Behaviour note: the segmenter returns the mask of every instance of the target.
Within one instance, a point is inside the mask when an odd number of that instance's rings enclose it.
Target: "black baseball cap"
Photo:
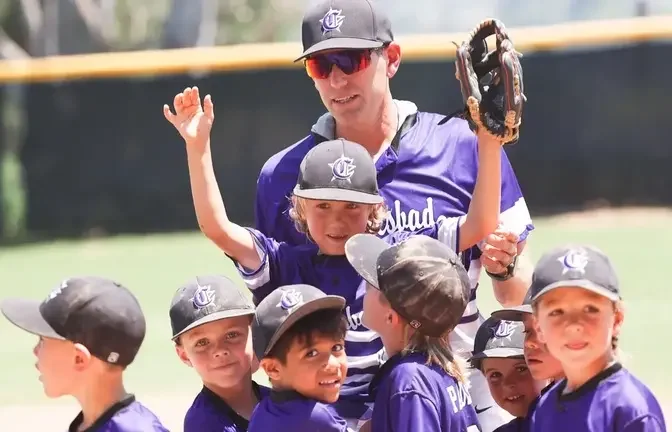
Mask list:
[[[296,322],[310,314],[321,310],[332,309],[342,310],[345,306],[345,299],[339,296],[327,295],[317,288],[310,285],[297,284],[283,286],[274,290],[258,304],[252,326],[253,342],[253,348],[257,358],[261,359],[268,354],[285,332],[293,326]]]
[[[482,323],[477,332],[474,341],[474,349],[470,361],[473,367],[480,368],[480,363],[483,358],[523,358],[524,352],[524,327],[522,323],[518,322],[497,319],[492,316]]]
[[[382,203],[383,199],[379,194],[376,169],[372,158],[366,149],[360,145],[343,139],[321,142],[309,151],[301,162],[298,180],[293,192],[294,196],[309,199],[344,201],[366,204],[375,204]]]
[[[296,61],[325,50],[372,49],[379,48],[393,41],[393,37],[390,21],[380,6],[381,1],[367,0],[319,0],[312,1],[303,18],[302,31],[303,53]]]
[[[69,341],[82,344],[96,357],[111,364],[126,366],[132,363],[144,339],[146,332],[146,323],[144,315],[136,298],[127,288],[112,280],[95,276],[81,276],[67,279],[58,284],[43,301],[21,298],[10,298],[3,300],[0,309],[7,319],[18,327],[28,332],[39,336]]]
[[[512,307],[503,308],[492,312],[491,317],[499,320],[514,321],[520,322],[524,321],[525,315],[528,314],[533,314],[533,311],[531,298],[532,290],[529,288],[521,305]]]
[[[439,337],[452,330],[459,322],[469,301],[471,289],[467,272],[456,254],[450,247],[430,237],[422,235],[412,236],[392,246],[375,235],[367,234],[357,234],[347,241],[345,247],[346,256],[353,267],[369,284],[381,291],[397,313],[408,321],[409,325],[428,336]]]
[[[187,331],[204,324],[222,319],[254,314],[255,309],[252,301],[243,294],[238,286],[229,278],[219,275],[204,275],[196,277],[177,290],[172,299],[169,313],[173,335],[171,340],[174,340]]]
[[[612,301],[617,301],[621,299],[618,277],[611,261],[603,252],[594,246],[586,245],[573,245],[569,244],[555,248],[543,255],[536,264],[533,274],[530,290],[531,303],[535,303],[540,297],[554,289],[568,286],[579,287],[603,296]]]

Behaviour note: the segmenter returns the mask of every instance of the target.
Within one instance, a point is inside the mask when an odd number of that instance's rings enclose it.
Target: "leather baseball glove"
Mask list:
[[[519,58],[523,56],[514,50],[514,46],[507,33],[503,23],[495,19],[488,19],[481,22],[469,35],[469,39],[456,47],[456,77],[459,81],[465,107],[462,115],[469,123],[473,131],[483,129],[503,144],[515,144],[518,140],[523,108],[526,98],[523,92],[523,73]],[[496,35],[496,50],[488,52],[486,37]]]

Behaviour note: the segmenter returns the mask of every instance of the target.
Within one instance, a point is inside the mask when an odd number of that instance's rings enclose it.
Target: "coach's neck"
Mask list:
[[[399,126],[398,109],[390,93],[384,98],[380,108],[376,110],[375,114],[363,113],[357,121],[339,122],[336,118],[336,136],[359,144],[365,147],[375,160],[384,152],[395,136]]]

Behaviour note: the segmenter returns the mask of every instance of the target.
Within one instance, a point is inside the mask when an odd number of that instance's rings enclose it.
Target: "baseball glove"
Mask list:
[[[502,144],[515,144],[518,140],[523,106],[526,100],[523,90],[523,73],[519,58],[523,56],[515,50],[502,22],[495,19],[488,19],[481,22],[469,35],[469,39],[456,47],[456,77],[459,81],[465,106],[462,117],[466,119],[474,132],[483,129],[498,140]],[[486,38],[494,34],[496,38],[496,50],[488,52]]]

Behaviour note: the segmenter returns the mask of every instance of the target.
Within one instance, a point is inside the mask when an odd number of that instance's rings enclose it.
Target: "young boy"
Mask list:
[[[615,354],[624,316],[617,274],[608,257],[596,248],[585,245],[569,245],[556,248],[543,255],[535,267],[531,287],[531,301],[542,339],[547,345],[550,352],[562,365],[565,376],[543,395],[532,415],[530,430],[535,432],[576,431],[629,431],[661,432],[666,430],[663,413],[657,400],[650,390],[619,363]]]
[[[348,431],[346,424],[327,404],[334,403],[339,397],[339,393],[347,372],[347,363],[344,346],[347,323],[341,312],[346,303],[344,298],[325,294],[317,288],[307,285],[280,286],[259,303],[252,326],[254,351],[272,385],[271,395],[262,400],[253,413],[249,428],[249,432],[341,432]]]
[[[493,312],[491,317],[495,319],[517,322],[522,322],[524,327],[524,355],[526,364],[534,380],[544,387],[540,390],[539,395],[533,400],[524,416],[517,417],[507,424],[500,427],[496,432],[511,432],[515,431],[524,432],[529,431],[530,418],[539,401],[540,396],[550,389],[555,382],[564,378],[564,374],[561,363],[550,354],[545,344],[540,341],[534,318],[531,300],[532,291],[528,290],[522,305],[498,310]]]
[[[465,381],[464,373],[449,345],[448,335],[459,322],[468,303],[471,291],[468,275],[459,258],[448,246],[427,236],[415,236],[391,246],[374,235],[360,234],[352,237],[346,244],[346,255],[353,266],[367,282],[363,319],[365,325],[379,333],[389,357],[373,379],[370,392],[376,396],[369,430],[373,432],[431,431],[436,432],[464,431],[468,432],[481,430]]]
[[[297,246],[277,242],[256,230],[246,228],[229,221],[214,173],[210,152],[209,132],[214,118],[214,107],[210,96],[205,96],[202,108],[198,88],[193,88],[176,95],[174,115],[166,105],[163,113],[185,139],[195,209],[201,230],[209,238],[236,263],[245,282],[257,303],[279,286],[294,284],[308,284],[321,288],[325,293],[340,295],[346,299],[345,313],[348,321],[348,335],[345,347],[351,360],[346,381],[336,408],[354,427],[368,410],[370,398],[366,392],[371,378],[378,369],[383,355],[382,344],[378,335],[362,325],[361,318],[365,286],[344,255],[344,245],[349,238],[358,233],[378,233],[387,213],[378,189],[376,167],[370,154],[360,145],[340,139],[321,143],[312,148],[302,160],[289,214],[299,230],[305,232],[314,243]],[[424,232],[460,251],[468,249],[496,229],[499,216],[501,185],[501,145],[496,141],[484,140],[478,151],[479,173],[467,215],[449,218],[439,217],[438,222]],[[386,240],[391,243],[399,239],[393,236]]]
[[[471,366],[481,371],[486,378],[491,394],[496,403],[502,408],[515,417],[512,421],[497,428],[495,432],[504,432],[527,431],[529,426],[526,418],[530,407],[538,397],[542,384],[536,381],[531,374],[524,358],[524,329],[521,322],[503,321],[490,317],[480,327],[475,338],[473,355],[470,359]]]
[[[514,307],[500,309],[492,312],[491,316],[496,319],[518,322],[522,322],[524,327],[524,352],[525,360],[533,378],[538,381],[543,382],[545,386],[541,392],[542,394],[555,382],[564,378],[564,374],[562,366],[558,360],[550,354],[545,344],[540,341],[535,323],[531,301],[532,290],[528,290],[522,305]]]
[[[128,432],[145,431],[168,432],[157,417],[124,389],[123,372],[134,360],[143,342],[146,331],[146,322],[138,301],[126,288],[111,280],[99,277],[85,276],[66,279],[56,286],[42,302],[36,300],[20,298],[10,298],[3,301],[0,308],[7,319],[18,327],[39,337],[39,341],[33,351],[37,359],[37,366],[45,394],[49,397],[73,396],[79,403],[81,411],[69,426],[69,432]]]
[[[184,421],[184,432],[244,432],[248,430],[249,419],[256,405],[268,392],[267,388],[259,385],[252,380],[252,374],[256,371],[250,327],[254,313],[254,304],[244,296],[233,280],[215,274],[197,277],[176,291],[172,300],[169,313],[176,352],[181,361],[196,370],[203,383],[203,387],[186,414]]]

